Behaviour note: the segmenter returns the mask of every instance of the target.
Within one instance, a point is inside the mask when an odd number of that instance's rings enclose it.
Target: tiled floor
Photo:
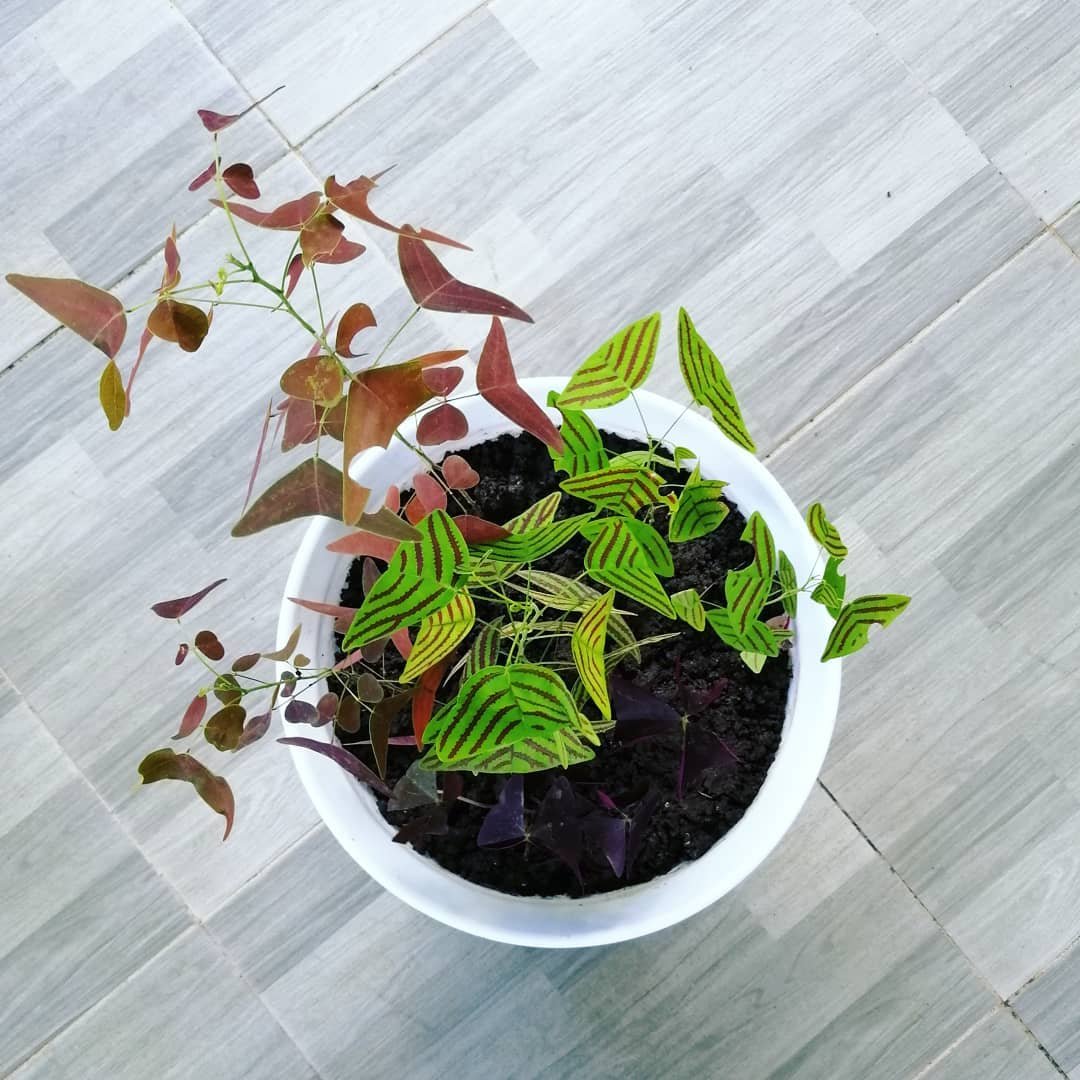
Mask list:
[[[283,82],[285,88],[227,136],[254,163],[269,200],[334,171],[349,176],[397,163],[379,205],[467,237],[478,251],[447,259],[464,277],[507,290],[538,319],[514,344],[528,371],[566,371],[610,328],[651,308],[687,304],[725,359],[770,466],[799,503],[822,497],[851,541],[860,592],[887,585],[914,595],[910,613],[847,668],[837,735],[818,790],[784,844],[738,892],[686,924],[641,941],[591,952],[541,953],[482,943],[425,921],[367,881],[320,826],[283,753],[260,744],[228,771],[248,800],[224,848],[187,791],[137,790],[133,765],[184,708],[184,681],[170,678],[172,632],[145,612],[148,602],[224,573],[233,592],[205,606],[222,633],[264,643],[300,527],[230,541],[271,377],[297,346],[278,326],[234,312],[196,358],[149,351],[130,424],[112,436],[97,411],[93,357],[10,290],[0,290],[0,724],[8,784],[0,816],[0,1075],[53,1079],[445,1076],[1029,1080],[1080,1075],[1080,569],[1080,261],[1080,6],[1066,0],[678,0],[228,3],[10,0],[0,7],[0,120],[9,145],[0,172],[6,212],[1,270],[81,275],[133,298],[158,276],[156,249],[174,220],[190,275],[213,274],[225,239],[221,221],[186,184],[208,157],[195,106],[234,110]],[[369,254],[328,288],[327,303],[401,304],[384,237],[372,237]],[[417,338],[477,340],[477,323],[433,315],[417,322]],[[202,472],[212,454],[224,497],[207,499]],[[658,362],[658,387],[677,383],[669,349]]]

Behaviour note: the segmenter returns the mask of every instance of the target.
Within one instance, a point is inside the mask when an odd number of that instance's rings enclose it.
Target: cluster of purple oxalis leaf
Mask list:
[[[723,604],[690,588],[668,595],[661,578],[674,576],[671,545],[696,541],[718,527],[729,512],[720,481],[683,467],[697,455],[649,438],[644,456],[610,455],[587,411],[618,404],[643,384],[656,354],[661,318],[656,312],[621,329],[582,363],[562,392],[548,401],[563,419],[559,426],[519,385],[503,320],[532,321],[512,300],[454,277],[433,249],[468,247],[443,233],[383,218],[370,205],[380,174],[341,183],[332,175],[316,190],[263,210],[249,204],[263,194],[251,165],[224,159],[218,137],[260,102],[239,114],[197,111],[214,144],[212,159],[188,185],[193,192],[210,184],[237,246],[213,279],[183,286],[176,229],[165,238],[161,282],[149,300],[133,306],[86,282],[8,274],[7,281],[107,356],[98,395],[109,428],[119,429],[131,412],[134,383],[153,342],[166,342],[190,353],[203,347],[224,293],[253,290],[269,303],[251,305],[289,315],[306,335],[307,352],[281,371],[264,417],[235,537],[314,514],[340,519],[351,530],[328,549],[363,560],[363,603],[354,609],[319,598],[292,597],[295,604],[333,619],[346,655],[325,669],[298,652],[299,626],[284,644],[231,657],[214,630],[200,629],[176,648],[175,665],[194,659],[210,674],[183,713],[174,740],[201,735],[216,750],[235,754],[265,736],[278,709],[294,725],[330,726],[370,748],[371,767],[344,747],[301,736],[278,740],[331,758],[398,811],[413,811],[395,838],[402,842],[442,833],[471,773],[508,774],[478,833],[481,847],[536,844],[581,874],[582,859],[605,862],[616,876],[629,876],[663,794],[652,787],[635,792],[577,791],[566,770],[593,757],[604,733],[616,747],[678,735],[680,752],[671,790],[679,801],[710,771],[739,764],[730,747],[694,720],[725,693],[726,682],[693,692],[678,677],[675,704],[617,675],[618,660],[681,631],[638,641],[614,601],[618,595],[702,633],[708,627],[754,671],[790,646],[799,593],[807,592],[837,620],[822,660],[845,656],[866,644],[869,625],[887,625],[904,609],[907,597],[877,594],[845,602],[847,549],[819,503],[808,510],[807,525],[826,557],[824,573],[800,583],[761,515],[752,513],[742,537],[754,552],[748,566],[727,573]],[[461,407],[465,349],[449,348],[383,363],[407,323],[421,310],[482,315],[491,319],[475,370],[476,395],[548,447],[556,471],[566,475],[555,491],[509,522],[484,519],[469,494],[481,477],[460,453],[432,461],[426,450],[466,437],[470,423]],[[395,236],[400,273],[415,307],[372,358],[357,346],[373,339],[379,321],[368,303],[357,301],[329,320],[323,314],[317,274],[361,258],[365,245],[345,235],[347,218]],[[723,367],[683,309],[678,324],[679,365],[692,400],[709,411],[719,431],[748,453],[756,450]],[[149,753],[138,768],[143,781],[184,780],[232,827],[235,808],[230,784],[188,753],[166,747]],[[349,475],[357,455],[396,439],[409,445],[419,461],[408,500],[393,486],[373,508],[372,493]],[[241,224],[292,238],[280,271],[265,277],[245,247]],[[578,535],[589,544],[577,579],[532,570]],[[260,471],[275,445],[283,455],[308,446],[312,452],[253,498]],[[179,621],[223,582],[219,579],[196,593],[152,605],[157,616]],[[410,747],[417,758],[393,788],[386,778],[391,746]],[[294,304],[295,289],[307,274],[319,310],[308,318]],[[130,315],[146,310],[145,322],[131,359],[122,357]],[[559,518],[562,493],[591,505],[591,512]],[[474,598],[503,606],[500,619],[480,625]],[[562,636],[573,662],[559,666],[545,643]],[[545,776],[542,793],[530,799],[525,773]],[[272,678],[256,670],[266,661],[284,665]],[[784,615],[763,617],[768,603],[782,604]],[[415,444],[400,429],[416,416]],[[322,690],[316,701],[297,694],[311,685]],[[572,694],[559,671],[570,669],[576,678]],[[386,658],[394,656],[398,677],[387,676]]]

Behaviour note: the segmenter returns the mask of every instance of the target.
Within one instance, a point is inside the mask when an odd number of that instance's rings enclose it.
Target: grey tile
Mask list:
[[[7,1071],[30,1056],[51,1037],[137,970],[192,922],[190,914],[114,822],[82,779],[72,778],[0,837],[0,860],[6,869],[0,885],[0,1014],[0,1070]]]
[[[180,1080],[201,1075],[213,1077],[317,1080],[317,1075],[248,986],[233,972],[203,930],[194,927],[150,961],[129,980],[74,1023],[14,1074],[20,1080],[110,1080],[150,1076]]]
[[[179,6],[242,85],[259,97],[283,82],[289,88],[266,103],[263,109],[295,145],[424,49],[477,6],[476,0],[420,0],[405,7],[383,0],[366,4],[361,16],[326,0],[295,7],[269,6],[249,0],[223,7],[208,0],[183,0]]]
[[[986,1019],[980,1022],[924,1074],[925,1080],[993,1080],[1053,1080],[1061,1074],[1031,1036],[1007,1008],[998,1008]]]
[[[0,74],[0,118],[8,135],[8,152],[0,166],[0,180],[10,205],[21,210],[8,216],[3,270],[61,276],[89,275],[99,285],[109,287],[159,245],[174,220],[181,228],[206,212],[204,198],[182,191],[189,180],[207,164],[210,142],[193,112],[207,97],[226,99],[235,107],[246,101],[237,84],[166,0],[151,0],[130,11],[119,8],[101,10],[70,0],[62,1],[5,43],[7,60]],[[0,292],[0,316],[11,329],[0,352],[1,364],[8,364],[51,329],[52,322],[6,285]],[[260,161],[280,154],[284,148],[267,123],[255,116],[225,142],[248,154],[258,149]]]
[[[859,0],[859,5],[881,31],[884,39],[924,78],[956,120],[1048,222],[1080,200],[1080,169],[1073,151],[1077,133],[1076,109],[1080,96],[1077,57],[1080,50],[1080,17],[1073,5],[1047,0],[997,0],[985,3],[934,4],[928,0]]]
[[[321,824],[239,891],[206,924],[247,980],[260,992],[279,979],[344,925],[384,894],[381,888],[365,875]]]
[[[1080,944],[1074,944],[1019,992],[1012,1003],[1018,1015],[1061,1067],[1072,1076],[1080,1076]]]

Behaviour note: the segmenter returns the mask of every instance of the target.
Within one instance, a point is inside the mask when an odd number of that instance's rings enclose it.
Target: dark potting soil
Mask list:
[[[700,857],[740,819],[760,789],[779,744],[791,674],[789,653],[768,660],[757,675],[708,628],[701,633],[681,622],[675,623],[619,595],[616,607],[635,614],[627,619],[638,639],[678,630],[680,637],[642,648],[642,663],[622,662],[616,671],[682,711],[688,696],[712,689],[723,679],[723,689],[714,702],[692,716],[688,724],[721,738],[738,762],[707,771],[678,799],[677,776],[682,750],[682,734],[663,735],[620,746],[613,731],[603,734],[594,759],[566,770],[582,808],[602,806],[595,793],[600,789],[622,809],[648,796],[657,802],[629,871],[617,878],[599,851],[584,850],[580,883],[569,866],[537,842],[524,842],[505,848],[478,847],[477,836],[487,810],[459,800],[451,805],[445,834],[422,836],[411,842],[446,869],[478,884],[516,895],[589,895],[647,881],[685,861]],[[498,523],[512,518],[559,486],[546,446],[527,435],[506,435],[468,450],[464,455],[481,476],[468,511]],[[669,594],[689,587],[722,600],[725,572],[749,563],[750,547],[739,539],[746,521],[733,505],[726,520],[711,535],[671,546],[676,573],[663,581]],[[579,575],[587,542],[581,536],[536,566],[571,577]],[[465,798],[490,806],[496,801],[506,777],[460,773]],[[526,823],[539,805],[557,771],[525,776]],[[389,746],[386,781],[392,787],[416,758],[416,747]],[[362,603],[361,562],[354,562],[341,595],[341,605],[357,607]],[[389,811],[380,797],[381,812],[395,827],[410,822],[425,811]],[[640,448],[642,444],[605,433],[605,444],[614,454]],[[400,674],[402,661],[390,647],[382,660],[388,677]],[[589,507],[564,493],[559,516],[586,511]],[[477,600],[477,622],[499,616],[496,607]],[[391,734],[411,734],[411,721],[407,707]],[[374,765],[369,746],[350,747],[369,767]],[[438,704],[451,699],[458,683],[454,680],[440,691]],[[666,510],[660,509],[652,523],[666,536]],[[343,744],[359,737],[338,731]],[[763,618],[781,613],[767,608]]]

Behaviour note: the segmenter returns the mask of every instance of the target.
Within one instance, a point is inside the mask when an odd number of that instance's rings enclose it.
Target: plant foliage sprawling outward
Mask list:
[[[294,602],[334,620],[346,655],[331,673],[297,652],[299,630],[277,649],[241,652],[231,660],[215,632],[201,628],[178,647],[176,665],[193,656],[207,674],[179,722],[175,740],[201,737],[219,752],[238,753],[265,735],[276,712],[294,725],[329,726],[371,746],[374,771],[341,746],[296,735],[280,741],[330,757],[397,808],[425,808],[397,839],[446,830],[446,805],[462,795],[457,775],[467,771],[509,775],[479,834],[481,845],[536,842],[577,870],[583,844],[595,845],[618,876],[628,872],[659,799],[654,791],[622,809],[604,794],[585,816],[563,770],[590,759],[607,736],[625,742],[682,730],[677,796],[707,768],[732,767],[736,760],[727,746],[689,721],[725,691],[722,684],[676,709],[614,674],[620,660],[692,628],[735,650],[754,673],[798,638],[799,600],[804,594],[835,619],[822,662],[849,655],[867,644],[870,625],[887,626],[906,608],[908,597],[885,594],[847,598],[842,563],[849,551],[820,502],[809,507],[806,524],[821,553],[805,581],[757,511],[745,523],[746,564],[726,571],[712,589],[669,591],[674,545],[689,545],[715,531],[730,513],[723,477],[705,476],[693,449],[671,447],[643,431],[648,448],[611,456],[601,433],[602,410],[634,396],[655,363],[662,335],[658,312],[629,323],[588,356],[544,410],[517,382],[505,320],[532,323],[526,311],[492,290],[457,279],[433,250],[467,246],[431,229],[389,222],[371,207],[378,176],[337,181],[264,210],[247,203],[262,196],[251,166],[224,158],[219,135],[244,115],[198,110],[213,143],[211,162],[190,182],[191,191],[211,184],[236,247],[212,279],[183,285],[176,231],[165,237],[161,283],[149,299],[133,305],[82,281],[9,274],[7,281],[106,356],[97,391],[108,427],[118,429],[131,413],[135,378],[156,341],[196,353],[210,334],[217,307],[237,303],[289,316],[307,339],[275,382],[278,393],[264,414],[247,493],[232,534],[242,537],[308,515],[329,515],[353,529],[331,548],[364,559],[364,599],[358,609],[307,597]],[[559,487],[511,521],[487,521],[469,494],[481,479],[465,458],[453,453],[438,463],[426,450],[467,436],[469,420],[461,409],[464,348],[412,355],[397,342],[420,311],[474,314],[491,319],[475,370],[476,394],[549,448]],[[323,312],[318,277],[363,256],[365,245],[345,235],[351,221],[394,234],[402,280],[415,305],[404,325],[382,338],[376,311],[359,299],[334,320]],[[677,324],[678,363],[691,399],[708,410],[722,434],[750,454],[756,447],[721,362],[683,309]],[[227,782],[187,752],[164,748],[151,752],[138,767],[144,783],[184,780],[233,827],[233,794]],[[413,449],[419,469],[404,507],[395,487],[378,504],[349,474],[356,455],[397,439]],[[281,233],[284,259],[272,276],[255,267],[240,225]],[[573,541],[585,547],[579,574],[568,578],[536,564]],[[309,450],[252,499],[259,472],[275,442],[283,454]],[[632,629],[633,605],[643,605],[671,621],[671,633],[638,641]],[[385,780],[388,747],[411,744],[416,760],[392,793]],[[178,621],[223,582],[219,580],[190,595],[152,605],[159,617]],[[520,774],[551,770],[555,777],[538,805],[528,808]],[[122,355],[131,318],[144,324],[130,362]],[[396,679],[387,675],[381,661],[389,648],[405,662]],[[306,279],[315,313],[303,314],[293,296]],[[266,661],[287,665],[277,677],[259,669]],[[401,428],[410,416],[417,418],[415,442]],[[411,736],[391,734],[411,719]],[[580,512],[566,513],[564,495]]]

